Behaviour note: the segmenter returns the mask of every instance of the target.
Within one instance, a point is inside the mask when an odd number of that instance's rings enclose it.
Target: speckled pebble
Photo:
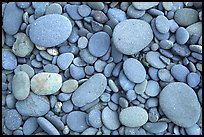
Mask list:
[[[187,82],[190,87],[194,88],[199,84],[201,80],[200,75],[194,72],[192,72],[188,74],[187,77]]]
[[[186,82],[187,75],[191,72],[188,70],[188,68],[181,64],[177,64],[173,66],[170,71],[172,76],[178,81],[181,82]]]
[[[6,49],[2,49],[2,67],[7,70],[14,70],[17,66],[17,61],[16,57],[13,53]]]
[[[61,5],[57,3],[54,3],[50,5],[46,8],[45,14],[61,14],[62,13],[62,9]]]
[[[91,13],[91,8],[89,6],[85,5],[80,5],[78,8],[78,12],[82,17],[86,17],[90,15],[89,14]]]
[[[58,65],[60,69],[65,70],[69,67],[72,62],[74,58],[74,55],[71,53],[62,53],[64,54],[60,54],[57,59],[57,65]]]
[[[146,88],[145,93],[150,96],[153,97],[157,96],[161,90],[161,89],[158,82],[151,80],[150,79],[147,83],[147,87]]]
[[[163,15],[160,15],[156,17],[155,23],[157,30],[161,33],[167,33],[168,32],[170,28],[170,24],[167,18]]]
[[[88,120],[91,126],[96,127],[94,128],[98,128],[102,127],[101,112],[101,111],[97,109],[94,109],[90,111],[88,115]]]
[[[37,118],[33,117],[28,118],[24,123],[23,126],[23,131],[24,135],[31,135],[38,127]]]
[[[70,93],[74,91],[78,88],[78,84],[77,80],[71,79],[64,81],[61,88],[62,92],[66,93]]]

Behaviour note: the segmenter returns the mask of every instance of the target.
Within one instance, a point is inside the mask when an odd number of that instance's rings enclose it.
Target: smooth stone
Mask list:
[[[89,16],[91,12],[91,8],[89,6],[85,5],[80,5],[78,8],[78,14],[79,12],[80,16],[85,17]]]
[[[103,72],[106,77],[111,77],[112,76],[112,72],[115,66],[115,63],[111,62],[112,63],[109,63],[105,66],[104,71],[105,72]]]
[[[136,8],[132,5],[130,5],[127,10],[127,15],[132,18],[138,18],[142,17],[145,13],[147,11],[143,10],[139,10],[135,9]]]
[[[160,3],[158,2],[132,2],[133,6],[137,9],[142,10],[147,10],[158,5]]]
[[[55,129],[62,130],[65,128],[64,125],[64,124],[61,120],[61,118],[55,115],[53,116],[49,116],[47,115],[45,116],[48,121],[52,124],[53,124],[54,128],[55,127],[57,128]]]
[[[128,106],[128,100],[126,98],[122,97],[120,97],[118,102],[121,107],[123,108],[127,108]]]
[[[53,47],[64,42],[70,35],[72,30],[72,26],[70,20],[66,17],[62,15],[56,14],[49,14],[44,16],[43,16],[35,20],[36,21],[32,23],[30,27],[29,34],[31,41],[35,44],[44,47]]]
[[[86,48],[88,44],[88,39],[87,38],[83,36],[84,37],[81,37],[79,38],[77,44],[78,42],[78,47],[82,49]]]
[[[38,95],[49,95],[53,94],[59,90],[61,88],[62,84],[62,76],[60,74],[54,73],[40,72],[42,73],[39,73],[33,76],[31,80],[31,90]]]
[[[169,21],[170,25],[170,30],[172,33],[176,32],[176,31],[179,27],[179,26],[175,21],[174,19],[170,19]]]
[[[112,41],[111,45],[112,45],[111,53],[111,57],[113,57],[113,61],[114,63],[118,63],[122,60],[123,56],[123,54],[116,49],[114,44]]]
[[[3,25],[2,27],[7,34],[12,35],[16,34],[18,31],[21,25],[23,20],[22,21],[23,14],[23,10],[21,10],[21,9],[17,7],[15,2],[9,2],[6,6],[4,12],[3,21]]]
[[[23,131],[19,129],[18,129],[14,131],[13,134],[14,135],[23,135]]]
[[[198,120],[200,116],[201,107],[196,94],[195,91],[186,84],[181,82],[174,82],[169,84],[160,92],[159,99],[159,103],[162,110],[165,115],[174,123],[179,126],[184,127],[190,127],[194,125]]]
[[[49,135],[60,135],[60,134],[56,128],[46,119],[43,117],[38,117],[37,120],[38,123],[41,128]]]
[[[27,73],[29,77],[29,78],[33,78],[32,77],[34,74],[34,70],[31,66],[27,64],[24,64],[20,66],[20,71],[23,71]]]
[[[190,50],[198,53],[202,53],[202,46],[200,45],[190,45],[189,48]]]
[[[140,107],[134,106],[130,106],[132,107],[128,107],[124,109],[120,112],[119,117],[121,124],[122,124],[128,127],[139,127],[143,125],[147,122],[148,118],[148,114],[145,109],[144,109]]]
[[[108,16],[111,20],[113,18],[119,21],[120,22],[126,20],[126,16],[125,12],[117,8],[110,8],[107,13]]]
[[[16,5],[20,8],[24,9],[28,8],[31,4],[31,2],[16,2]]]
[[[100,23],[106,23],[108,21],[108,17],[105,15],[107,14],[105,14],[101,11],[96,10],[92,10],[92,13],[91,14],[96,21]]]
[[[85,73],[88,75],[92,75],[95,71],[93,66],[86,66],[85,69]]]
[[[105,6],[103,2],[87,2],[88,6],[89,6],[93,9],[98,10],[103,10]]]
[[[91,54],[88,49],[84,48],[86,49],[84,49],[79,52],[79,54],[82,60],[86,61],[85,62],[89,64],[94,64],[92,63],[96,62],[97,58],[92,55]]]
[[[78,9],[79,5],[74,5],[68,4],[64,6],[64,8],[66,12],[69,16],[71,19],[76,20],[81,20],[82,19],[82,15],[81,17],[78,11]]]
[[[73,64],[71,64],[70,67],[70,73],[73,79],[79,80],[85,77],[85,74],[84,67],[80,67]]]
[[[4,118],[5,126],[10,130],[15,130],[19,128],[22,122],[22,118],[20,114],[15,109],[11,109],[7,111]]]
[[[201,35],[202,33],[202,22],[197,22],[187,27],[186,29],[188,32],[190,37],[194,34]]]
[[[112,110],[107,106],[108,107],[105,107],[102,111],[102,119],[103,123],[105,126],[106,127],[111,130],[116,130],[118,127],[119,129],[120,123],[117,112]]]
[[[64,81],[61,88],[61,91],[65,93],[70,93],[74,91],[78,88],[78,84],[77,80],[71,79]]]
[[[161,60],[159,56],[162,55],[158,52],[154,51],[151,51],[147,53],[146,56],[146,61],[152,66],[159,69],[164,68],[166,66]]]
[[[110,88],[113,92],[118,92],[119,90],[115,83],[112,79],[109,79],[108,82],[108,84]]]
[[[164,49],[169,49],[173,47],[174,45],[172,41],[168,40],[162,40],[159,42],[159,46]]]
[[[147,131],[151,133],[158,134],[156,133],[160,133],[166,130],[168,126],[166,122],[147,122],[144,126],[143,124],[143,128]]]
[[[7,102],[5,102],[8,108],[11,109],[15,108],[15,105],[17,101],[14,96],[13,94],[9,94],[6,96],[6,100],[5,101]],[[3,99],[2,98],[2,100],[3,100]],[[2,102],[2,104],[3,104],[3,103]]]
[[[165,82],[169,82],[173,81],[174,78],[172,76],[169,70],[165,69],[161,69],[158,71],[158,75],[159,79]]]
[[[3,29],[2,30],[2,48],[5,42],[5,37]]]
[[[100,100],[103,102],[109,102],[110,100],[111,95],[108,93],[104,92],[100,97]]]
[[[86,128],[87,130],[88,126],[86,122],[86,115],[88,115],[84,112],[78,111],[73,111],[67,115],[67,117],[66,122],[70,129],[76,132],[83,132]]]
[[[49,14],[62,14],[62,6],[61,5],[57,3],[52,3],[54,4],[50,4],[46,9],[45,13],[46,15]]]
[[[188,41],[189,37],[189,34],[187,30],[183,27],[179,27],[176,31],[176,40],[178,44],[184,44]]]
[[[194,88],[199,84],[201,80],[200,75],[194,72],[192,72],[188,74],[187,77],[187,82],[190,87]]]
[[[31,135],[38,127],[37,118],[33,117],[28,118],[24,123],[23,126],[23,131],[24,135]]]
[[[201,133],[201,128],[196,124],[194,124],[194,125],[188,128],[185,128],[186,133],[189,135],[200,135]]]
[[[60,69],[65,70],[69,67],[72,62],[74,58],[74,55],[71,53],[62,53],[64,54],[60,54],[57,59],[57,65],[58,65]]]
[[[148,69],[148,73],[151,79],[155,80],[153,81],[158,81],[159,80],[158,73],[158,69],[153,67],[151,67]]]
[[[134,90],[128,90],[126,94],[126,97],[129,101],[130,102],[136,99],[137,96]]]
[[[170,28],[170,24],[168,19],[163,15],[158,15],[160,16],[157,16],[155,21],[156,29],[161,33],[167,33],[168,32]]]
[[[23,100],[27,98],[30,92],[30,81],[29,77],[27,73],[23,71],[20,71],[16,73],[13,78],[12,83],[12,92],[14,96],[17,100]]]
[[[36,14],[34,14],[36,19],[37,18],[38,18],[44,15],[47,7],[49,6],[49,2],[32,2],[32,6],[34,9],[34,11],[32,11]]]
[[[88,120],[91,126],[95,128],[99,128],[102,127],[101,111],[97,109],[94,109],[90,111],[88,115]]]
[[[161,89],[158,82],[157,82],[153,80],[149,80],[147,83],[146,89],[145,92],[148,96],[154,97],[158,95],[161,90]]]
[[[6,49],[2,49],[2,65],[3,69],[10,70],[14,70],[17,66],[17,61],[16,57],[13,53]]]
[[[71,98],[71,94],[64,93],[60,93],[57,95],[57,99],[63,102],[69,100]]]
[[[173,66],[170,71],[172,76],[178,81],[181,82],[186,82],[187,76],[190,72],[187,67],[186,67],[181,64],[177,64]]]
[[[72,111],[74,106],[73,105],[71,101],[69,100],[65,102],[63,102],[62,106],[62,110],[66,113],[68,113]]]
[[[45,72],[54,73],[59,73],[59,69],[58,66],[57,66],[53,64],[48,64],[44,66],[43,65],[43,69]]]
[[[75,106],[81,107],[93,101],[102,95],[105,90],[105,89],[107,85],[107,81],[106,77],[102,74],[100,73],[96,73],[98,74],[95,74],[91,77],[85,82],[76,90],[75,91],[72,95],[72,101]]]
[[[40,96],[35,94],[31,92],[30,93],[29,95],[25,100],[17,101],[16,106],[17,111],[22,115],[25,116],[34,116],[36,117],[45,115],[49,110],[50,108],[50,106],[48,98],[45,96]]]
[[[126,91],[133,89],[135,85],[135,83],[134,83],[129,80],[128,79],[125,75],[123,71],[120,71],[119,78],[119,83],[123,90]]]
[[[160,115],[158,111],[157,112],[157,108],[153,107],[154,108],[150,108],[148,115],[148,117],[149,121],[153,122],[157,122],[159,118]]]
[[[142,20],[136,19],[127,19],[129,20],[125,20],[116,25],[116,26],[113,31],[113,41],[115,46],[117,50],[124,54],[129,55],[131,55],[137,53],[143,49],[152,41],[153,37],[153,33],[151,28],[149,24],[146,22]],[[137,43],[136,45],[133,43]],[[131,36],[135,35],[134,36],[134,37]],[[127,46],[124,46],[125,45]]]
[[[183,45],[178,45],[180,44],[175,43],[171,50],[172,53],[180,56],[185,57],[189,56],[191,52],[190,51],[188,47]]]
[[[93,34],[89,40],[88,47],[88,49],[93,56],[97,57],[101,57],[106,54],[106,53],[108,50],[110,46],[110,39],[109,35],[105,32],[98,32],[94,34]]]
[[[194,24],[192,23],[196,23],[198,20],[198,13],[195,9],[189,8],[183,8],[176,10],[176,11],[174,15],[174,19],[180,26],[184,26],[184,27]]]
[[[123,69],[124,73],[130,81],[134,82],[135,83],[140,83],[144,81],[146,76],[146,71],[143,65],[136,59],[132,58],[128,58],[128,59],[124,61],[123,65]]]
[[[170,11],[171,11],[171,10],[173,6],[173,2],[162,2],[162,5],[165,10]]]
[[[87,129],[83,131],[81,135],[96,135],[96,134],[98,130],[98,129],[91,127],[87,128]]]

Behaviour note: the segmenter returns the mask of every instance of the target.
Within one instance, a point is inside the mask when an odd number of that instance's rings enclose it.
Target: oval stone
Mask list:
[[[166,122],[147,122],[143,127],[145,130],[151,133],[156,133],[154,134],[159,133],[160,133],[166,130],[168,126]]]
[[[153,33],[151,28],[149,24],[146,22],[142,20],[136,19],[129,19],[124,21],[123,21],[116,25],[116,26],[113,31],[113,41],[116,48],[117,49],[122,53],[127,55],[131,55],[137,53],[143,49],[152,41],[153,37]]]
[[[140,107],[135,106],[131,106],[131,107],[126,108],[121,111],[119,115],[120,122],[124,125],[128,127],[139,127],[143,125],[147,122],[148,118],[148,114],[145,109],[144,109]]]
[[[142,10],[146,10],[158,5],[160,3],[158,2],[132,2],[133,6],[137,9]]]
[[[146,56],[146,60],[149,64],[155,68],[156,68],[160,69],[165,67],[166,66],[162,61],[160,58],[160,55],[162,55],[158,52],[151,51],[147,53]]]
[[[24,116],[34,116],[36,117],[45,115],[50,109],[50,106],[48,98],[45,96],[40,96],[35,94],[31,92],[30,92],[29,96],[24,100],[21,100],[17,101],[16,106],[16,108],[19,113]]]
[[[170,28],[170,24],[167,18],[163,15],[159,15],[159,17],[158,15],[155,21],[155,23],[157,30],[161,33],[167,33],[168,32]]]
[[[65,70],[69,67],[72,62],[74,58],[74,55],[71,53],[62,53],[64,54],[60,54],[57,59],[57,65],[58,65],[60,69]]]
[[[174,123],[179,126],[184,127],[190,127],[194,125],[198,120],[200,116],[201,107],[196,94],[195,91],[186,84],[181,82],[174,82],[169,84],[168,84],[161,92],[159,96],[159,103],[162,110],[165,115]]]
[[[68,79],[70,80],[65,80],[67,81],[63,82],[61,89],[62,92],[66,93],[70,93],[74,91],[78,88],[78,84],[77,80],[73,79]]]
[[[31,24],[29,32],[29,35],[31,39],[31,41],[37,45],[44,47],[53,47],[64,42],[70,35],[72,30],[72,26],[70,20],[66,17],[62,15],[56,14],[48,14],[37,19]]]
[[[178,44],[184,44],[188,41],[189,37],[189,34],[187,30],[183,27],[179,27],[176,31],[176,40]]]
[[[14,70],[17,66],[17,61],[16,57],[13,53],[6,49],[2,49],[2,67],[7,70]]]
[[[33,76],[33,78],[31,80],[31,90],[38,95],[49,95],[53,94],[59,90],[61,88],[62,84],[62,79],[61,75],[60,75],[56,73],[52,73],[42,72],[43,73],[39,73]]]
[[[142,64],[136,59],[132,58],[128,58],[127,61],[126,59],[123,65],[123,69],[125,74],[129,80],[136,83],[140,83],[144,81],[146,76],[146,71]]]
[[[16,73],[13,78],[12,85],[12,90],[14,97],[18,100],[23,100],[27,98],[30,92],[30,81],[29,77],[27,73],[23,71],[20,71]]]
[[[105,89],[107,85],[107,81],[106,77],[102,74],[100,73],[96,73],[98,74],[95,74],[91,77],[85,82],[76,90],[73,92],[72,97],[72,101],[75,106],[81,107],[89,103],[90,103],[95,100],[102,95],[105,90]]]
[[[170,71],[172,75],[177,81],[182,82],[186,82],[187,78],[187,76],[190,72],[188,69],[188,68],[181,64],[177,64],[173,66]]]

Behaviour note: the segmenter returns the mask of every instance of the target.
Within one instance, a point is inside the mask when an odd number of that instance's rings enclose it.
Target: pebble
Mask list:
[[[69,79],[69,80],[64,81],[61,88],[61,91],[65,93],[70,93],[74,91],[78,88],[78,84],[77,80],[73,79]]]
[[[14,131],[13,134],[14,135],[23,135],[23,131],[18,129]]]
[[[111,77],[112,76],[112,72],[115,66],[115,63],[111,62],[112,63],[109,63],[105,66],[104,71],[105,72],[103,72],[106,77]]]
[[[108,82],[109,87],[110,87],[113,92],[118,92],[119,90],[115,83],[112,79],[109,79]]]
[[[186,82],[186,80],[187,76],[190,72],[187,67],[186,67],[181,64],[177,64],[173,66],[170,71],[172,76],[178,81],[181,82]]]
[[[52,124],[53,124],[53,126],[57,127],[55,128],[59,130],[63,130],[64,128],[64,124],[61,120],[60,117],[56,116],[57,115],[51,116],[46,116],[48,115],[45,116],[48,121]]]
[[[30,81],[29,77],[27,73],[23,71],[20,71],[16,73],[13,78],[12,83],[12,92],[14,96],[17,100],[23,100],[27,98],[30,92]]]
[[[63,102],[62,106],[62,110],[66,113],[68,113],[72,111],[74,106],[73,105],[71,101],[69,100],[65,102]]]
[[[110,100],[110,96],[112,96],[108,93],[104,92],[100,97],[101,101],[104,102],[109,102]]]
[[[15,98],[13,94],[8,94],[6,97],[5,102],[6,100],[6,104],[9,109],[11,109],[15,108],[15,105],[17,100]],[[3,99],[2,98],[2,100],[3,100]]]
[[[151,51],[147,53],[146,56],[146,61],[152,66],[159,69],[164,68],[166,65],[161,61],[160,57],[160,53],[155,51]]]
[[[87,128],[87,129],[83,131],[81,135],[96,135],[96,134],[98,130],[98,129],[91,127]]]
[[[38,117],[37,120],[38,123],[41,128],[49,135],[60,135],[60,134],[56,128],[46,119],[43,117]]]
[[[178,44],[184,44],[188,41],[189,37],[189,34],[187,30],[183,27],[179,27],[176,31],[176,40]]]
[[[118,127],[119,129],[120,123],[117,112],[112,110],[107,106],[108,107],[105,107],[102,111],[102,119],[103,123],[105,126],[106,127],[111,130],[116,130]]]
[[[62,14],[62,6],[61,5],[57,3],[52,3],[54,4],[50,4],[46,9],[45,13],[46,15],[49,14]]]
[[[72,101],[75,106],[81,107],[93,101],[102,95],[107,85],[107,81],[105,76],[103,74],[99,73],[98,73],[96,74],[95,74],[91,77],[85,82],[76,90],[75,91],[72,95]]]
[[[193,125],[193,126],[186,128],[185,129],[186,133],[189,135],[200,135],[201,133],[201,128],[196,124]]]
[[[162,2],[162,5],[165,10],[170,11],[171,11],[173,4],[173,2]]]
[[[79,67],[73,64],[71,64],[70,67],[70,73],[73,79],[79,80],[85,77],[85,74],[84,67]]]
[[[122,97],[120,97],[119,100],[119,105],[123,108],[127,108],[128,106],[128,102],[126,98]]]
[[[158,5],[160,3],[158,2],[132,2],[133,6],[137,9],[142,10],[147,10]]]
[[[161,33],[167,33],[168,32],[170,28],[170,24],[168,19],[163,15],[158,15],[160,16],[157,16],[155,21],[156,29]]]
[[[2,27],[7,34],[12,35],[16,34],[18,31],[21,25],[23,20],[22,21],[23,14],[23,10],[22,10],[17,7],[15,2],[9,2],[6,6],[4,12],[3,21],[3,25]]]
[[[85,5],[80,5],[78,8],[78,14],[79,12],[80,16],[85,17],[89,16],[91,12],[91,8],[89,6]]]
[[[113,18],[119,21],[120,22],[126,20],[126,16],[125,12],[117,8],[110,8],[107,13],[108,16],[111,20]]]
[[[201,29],[202,31],[202,22],[198,22],[196,23],[195,23],[187,27],[186,29],[188,32],[190,36],[190,37],[194,34],[201,35],[202,33]]]
[[[135,92],[135,93],[140,94],[144,93],[146,89],[147,85],[147,80],[146,79],[141,83],[137,83],[134,88]]]
[[[192,72],[188,74],[187,77],[187,82],[190,87],[194,88],[199,84],[201,80],[200,75],[194,72]]]
[[[67,124],[71,130],[72,130],[76,132],[83,132],[86,128],[87,130],[88,126],[86,122],[86,115],[88,115],[84,112],[80,111],[73,111],[67,115],[67,119],[66,120]]]
[[[148,73],[151,79],[155,80],[153,81],[158,81],[159,80],[158,73],[158,69],[153,67],[151,67],[148,69]]]
[[[129,55],[131,55],[137,53],[147,46],[152,40],[153,38],[153,33],[151,28],[149,24],[146,22],[142,20],[136,19],[128,19],[126,20],[121,22],[114,28],[113,33],[113,41],[115,46],[117,50],[124,54]],[[137,45],[133,44],[135,43],[139,43]],[[133,34],[136,37],[132,37]],[[126,45],[125,47],[123,46]]]
[[[180,56],[185,57],[189,56],[191,52],[190,51],[188,47],[186,46],[180,45],[176,43],[175,43],[171,51],[172,53]]]
[[[123,71],[121,71],[119,75],[119,83],[123,90],[126,91],[133,89],[135,85],[135,83],[134,83],[129,80],[128,79],[125,75]]]
[[[16,2],[16,5],[20,8],[24,9],[28,8],[31,4],[31,2]]]
[[[147,122],[144,126],[143,124],[143,128],[147,131],[151,133],[158,134],[156,133],[160,133],[166,130],[168,126],[166,122]]]
[[[121,124],[122,124],[128,127],[139,127],[143,125],[147,122],[148,118],[148,114],[145,109],[144,109],[140,107],[135,106],[131,106],[131,107],[126,108],[121,111],[119,115],[119,117]],[[135,117],[136,116],[138,117]]]
[[[135,83],[140,83],[144,81],[146,76],[146,71],[142,64],[136,59],[132,58],[128,58],[128,59],[124,61],[123,66],[123,70],[125,74],[129,80]]]
[[[174,15],[174,19],[180,26],[184,26],[184,27],[194,24],[192,23],[196,23],[198,20],[198,13],[195,9],[189,8],[183,8],[176,10],[176,11]]]
[[[57,96],[58,99],[63,102],[69,100],[71,98],[71,94],[63,93],[59,93]]]
[[[62,79],[61,75],[60,75],[56,73],[52,73],[43,72],[36,74],[31,80],[31,90],[38,95],[48,95],[53,94],[59,90],[61,88],[62,84]],[[51,89],[50,87],[51,85]]]
[[[165,82],[169,82],[173,81],[174,78],[172,76],[169,70],[165,69],[161,69],[158,71],[158,75],[159,79]]]
[[[90,111],[88,115],[88,121],[92,127],[97,128],[103,127],[102,126],[101,111],[97,109],[94,109]]]
[[[194,90],[187,85],[187,84],[180,82],[174,82],[169,84],[161,91],[161,92],[159,96],[159,103],[164,114],[174,123],[179,126],[184,127],[190,127],[194,125],[198,120],[200,115],[201,107],[197,97]],[[176,87],[176,91],[175,89]]]
[[[81,37],[79,38],[77,44],[78,42],[78,47],[82,49],[86,48],[88,44],[88,39],[87,38],[83,36],[84,37]]]
[[[96,62],[97,58],[91,55],[88,49],[84,49],[80,51],[79,54],[82,60],[83,60],[88,64],[94,64],[92,63]]]
[[[78,11],[78,9],[79,5],[74,5],[68,4],[64,6],[64,8],[66,12],[69,16],[71,19],[76,20],[81,20],[82,19],[82,15],[81,17]]]
[[[164,49],[168,49],[172,48],[174,44],[173,43],[172,41],[168,40],[162,40],[159,42],[159,46]]]
[[[200,45],[190,45],[189,48],[191,51],[194,51],[198,53],[202,53],[202,46]]]
[[[100,23],[106,23],[108,21],[108,17],[101,11],[96,10],[92,10],[91,14],[96,21]]]
[[[10,70],[14,70],[17,66],[17,61],[16,57],[13,53],[6,49],[2,49],[2,65],[3,69]]]
[[[23,126],[23,131],[24,135],[31,135],[38,127],[37,118],[33,117],[28,118],[24,123]]]
[[[159,118],[160,115],[158,111],[157,112],[157,108],[153,107],[154,108],[150,108],[148,115],[148,117],[149,121],[153,122],[157,122]]]
[[[58,66],[57,66],[53,64],[48,64],[44,66],[43,65],[43,69],[45,72],[52,73],[59,73],[59,69]]]
[[[176,31],[179,27],[177,23],[176,24],[175,20],[171,19],[169,20],[170,26],[170,30],[172,33],[176,32]]]
[[[30,27],[29,34],[31,41],[35,44],[44,47],[53,47],[64,42],[70,35],[72,30],[72,26],[70,20],[64,16],[57,14],[50,14],[43,16],[35,20],[36,21],[32,23]]]
[[[87,2],[88,6],[89,6],[93,9],[98,10],[103,10],[105,6],[103,2]]]
[[[88,49],[93,56],[97,57],[101,57],[106,54],[106,53],[108,50],[110,46],[110,39],[109,35],[105,32],[98,32],[94,34],[93,34],[90,39],[88,45]]]
[[[92,75],[94,72],[95,71],[93,66],[86,66],[85,69],[85,73],[88,75]]]
[[[36,117],[45,115],[50,109],[50,106],[48,98],[45,96],[40,96],[35,94],[31,92],[30,92],[29,96],[24,100],[20,100],[16,102],[16,108],[19,113],[24,116],[34,116]]]
[[[139,10],[135,9],[133,5],[130,5],[127,10],[127,15],[132,18],[139,18],[143,16],[145,14],[145,10]]]
[[[65,70],[69,67],[72,62],[74,58],[74,55],[71,53],[62,53],[64,54],[60,54],[57,59],[57,65],[58,65],[60,69]]]
[[[158,95],[161,90],[160,86],[159,86],[158,82],[151,80],[150,80],[147,82],[147,86],[145,92],[148,96],[154,97]]]
[[[128,90],[126,94],[126,98],[130,101],[128,102],[131,102],[136,99],[137,96],[134,90]]]

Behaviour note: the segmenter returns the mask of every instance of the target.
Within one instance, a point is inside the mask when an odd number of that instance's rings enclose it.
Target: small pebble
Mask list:
[[[74,91],[78,88],[78,82],[77,81],[73,79],[69,79],[69,80],[63,82],[62,87],[61,88],[62,92],[66,93],[70,93]]]
[[[60,54],[57,59],[57,65],[58,65],[60,69],[65,70],[69,67],[72,62],[74,58],[74,55],[71,53],[62,53],[64,54]]]
[[[187,30],[183,27],[179,27],[176,32],[176,40],[178,44],[184,44],[188,41],[189,37],[189,34]]]
[[[198,73],[192,72],[188,74],[187,77],[187,82],[190,87],[195,88],[200,82],[200,75],[196,74]]]

